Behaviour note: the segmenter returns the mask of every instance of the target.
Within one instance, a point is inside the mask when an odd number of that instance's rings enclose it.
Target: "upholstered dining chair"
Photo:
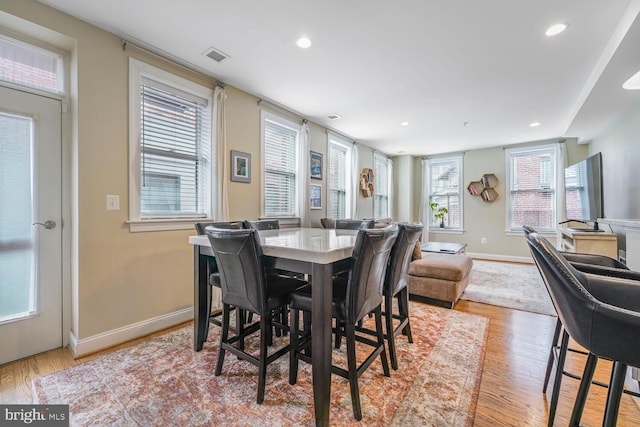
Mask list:
[[[613,366],[604,417],[603,426],[614,426],[616,422],[627,366],[640,366],[640,342],[637,338],[640,327],[640,282],[624,279],[582,273],[575,268],[543,237],[536,233],[528,233],[527,239],[531,252],[546,285],[564,329],[572,339],[587,350],[589,355],[574,406],[570,425],[578,425],[585,404],[598,356],[613,361]],[[554,424],[550,414],[549,426]],[[560,371],[555,377],[562,376]]]
[[[381,361],[384,375],[390,375],[384,342],[381,305],[383,298],[382,293],[389,256],[398,233],[396,224],[383,229],[359,229],[353,250],[351,270],[347,278],[334,277],[333,286],[332,315],[336,320],[336,324],[343,323],[345,327],[345,335],[347,350],[347,369],[332,365],[331,372],[349,380],[354,417],[358,420],[362,419],[358,379],[379,355]],[[312,305],[311,286],[306,286],[291,293],[290,303],[291,319],[290,377],[289,381],[292,385],[296,383],[298,370],[298,359],[309,362],[311,358],[305,353],[311,344],[309,325],[306,321],[304,331],[299,330],[299,312],[310,313]],[[372,340],[367,336],[357,335],[355,331],[357,322],[372,311],[375,315],[376,339]],[[356,360],[356,341],[371,346],[372,350],[364,361],[358,367]]]
[[[258,366],[258,377],[257,404],[262,403],[264,399],[267,365],[289,352],[289,344],[275,351],[271,355],[267,355],[268,342],[274,318],[271,314],[279,310],[287,304],[291,292],[307,283],[292,277],[268,274],[263,264],[261,243],[256,230],[252,229],[233,230],[207,227],[206,231],[215,255],[220,276],[223,303],[222,326],[219,351],[215,371],[216,376],[221,375],[226,351],[233,353],[240,358]],[[243,324],[233,336],[229,336],[230,324],[230,313],[232,306],[260,316],[260,321],[245,328]],[[245,351],[242,347],[245,338],[259,330],[260,332],[259,356],[256,356]]]
[[[357,230],[362,228],[366,229],[370,229],[374,227],[374,220],[368,220],[346,219],[339,219],[335,221],[335,229],[346,229]]]
[[[612,258],[602,255],[594,254],[559,251],[563,258],[570,262],[572,266],[581,272],[617,278],[640,281],[640,273],[629,270],[627,266],[620,262]],[[583,351],[568,347],[569,339],[569,335],[563,330],[561,319],[558,317],[549,353],[543,386],[543,393],[546,393],[554,363],[557,359],[556,375],[550,405],[550,422],[552,422],[555,415],[562,377],[564,370],[564,362],[568,351],[583,354],[587,354]],[[532,226],[524,225],[523,230],[526,235],[537,232]]]
[[[205,341],[208,334],[209,328],[209,324],[212,323],[218,326],[222,326],[222,322],[218,318],[222,316],[222,311],[211,312],[212,308],[212,287],[221,288],[220,278],[215,258],[213,257],[207,257],[208,298],[207,299],[207,313],[209,313],[209,322],[207,322],[205,332]],[[217,228],[230,229],[243,229],[243,221],[234,221],[232,222],[200,222],[195,224],[195,228],[198,235],[205,235],[205,229],[209,226],[213,226]],[[238,321],[242,320],[242,316],[237,316]]]
[[[398,223],[398,235],[390,253],[389,264],[386,272],[383,291],[384,299],[384,306],[383,315],[385,319],[386,331],[385,337],[388,344],[391,366],[394,370],[398,370],[395,341],[395,336],[401,332],[406,335],[409,343],[413,342],[409,317],[408,294],[408,270],[416,243],[420,237],[424,228],[422,223],[409,224],[405,223]],[[397,298],[398,314],[393,313],[393,298]],[[394,319],[401,322],[394,328],[393,324]]]
[[[244,220],[244,228],[252,228],[258,230],[263,230],[280,229],[279,220],[275,219],[265,219],[261,220]]]

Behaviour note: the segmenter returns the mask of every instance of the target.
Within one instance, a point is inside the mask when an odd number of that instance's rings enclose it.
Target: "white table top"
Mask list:
[[[328,264],[351,256],[358,230],[342,230],[315,228],[285,228],[287,229],[265,230],[259,231],[263,251],[265,255],[321,264]],[[210,246],[208,236],[189,236],[189,243],[193,245]]]

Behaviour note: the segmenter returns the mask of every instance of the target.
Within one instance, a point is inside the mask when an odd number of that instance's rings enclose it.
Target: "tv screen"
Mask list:
[[[566,219],[580,221],[595,221],[599,218],[604,218],[602,175],[602,162],[601,153],[598,153],[588,158],[572,165],[565,169],[565,199]]]

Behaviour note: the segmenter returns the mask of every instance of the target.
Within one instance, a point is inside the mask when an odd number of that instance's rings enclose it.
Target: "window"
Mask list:
[[[446,207],[448,211],[444,218],[444,224],[446,229],[459,230],[463,230],[463,211],[461,191],[462,191],[463,163],[463,159],[462,155],[457,155],[448,157],[436,158],[427,160],[427,179],[428,183],[426,187],[429,192],[427,199],[429,204],[436,202],[440,207]],[[426,211],[430,212],[429,217],[429,223],[430,227],[439,227],[440,221],[434,217],[434,213],[427,207]]]
[[[28,87],[52,93],[62,94],[64,90],[63,81],[63,59],[61,55],[5,36],[0,35],[0,79],[6,81]]]
[[[298,148],[299,132],[299,126],[292,122],[267,112],[262,111],[262,122],[263,172],[264,176],[263,183],[263,217],[293,217],[298,215],[297,206],[297,182],[299,175]]]
[[[374,153],[374,199],[373,203],[374,209],[374,218],[377,219],[387,218],[391,217],[391,199],[390,195],[391,181],[391,160],[384,156]]]
[[[558,149],[556,145],[539,146],[511,149],[506,150],[508,202],[508,219],[507,230],[520,231],[523,224],[528,224],[540,231],[555,231],[557,206],[556,205],[556,186]]]
[[[131,58],[130,63],[130,95],[131,133],[130,142],[132,178],[130,192],[130,219],[132,231],[183,228],[192,227],[191,223],[176,224],[180,220],[212,217],[213,157],[211,130],[211,114],[212,94],[211,90]],[[139,227],[135,224],[145,222],[156,225]],[[173,221],[173,226],[165,224]]]
[[[352,196],[350,192],[354,191],[354,186],[352,182],[351,160],[353,144],[334,134],[329,133],[329,159],[328,164],[329,168],[328,175],[328,196],[327,217],[334,219],[344,219],[349,217],[351,212],[350,204]]]

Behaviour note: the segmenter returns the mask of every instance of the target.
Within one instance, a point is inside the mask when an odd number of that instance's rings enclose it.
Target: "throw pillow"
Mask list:
[[[422,258],[421,253],[421,242],[422,241],[418,240],[415,245],[413,251],[412,257],[412,261],[417,259],[421,259]]]

